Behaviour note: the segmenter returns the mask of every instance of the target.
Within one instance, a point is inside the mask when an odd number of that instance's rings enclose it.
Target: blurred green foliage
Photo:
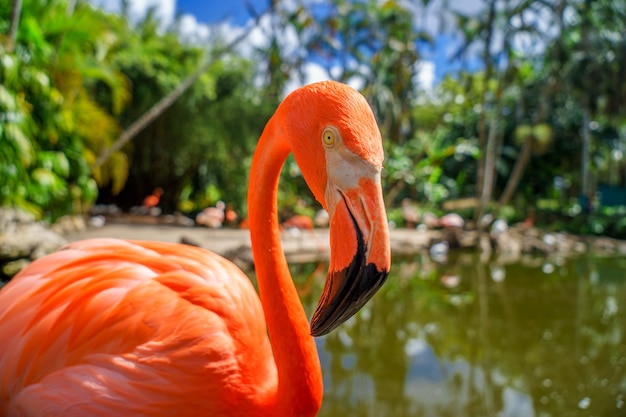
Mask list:
[[[160,205],[167,214],[178,210],[191,215],[221,199],[245,217],[247,178],[251,156],[258,136],[281,99],[286,86],[302,80],[309,63],[322,67],[338,80],[358,84],[375,111],[385,142],[386,159],[383,181],[386,202],[397,223],[403,223],[396,209],[405,198],[418,202],[424,210],[440,212],[444,201],[484,195],[483,188],[491,187],[485,209],[519,221],[542,201],[553,202],[537,211],[556,225],[555,214],[566,220],[581,213],[579,196],[593,194],[596,184],[626,186],[626,136],[623,99],[626,90],[625,1],[510,2],[486,0],[482,12],[470,16],[445,8],[440,16],[452,16],[463,41],[450,57],[451,62],[475,68],[451,73],[429,87],[418,82],[426,50],[439,46],[428,20],[435,14],[429,1],[415,7],[400,1],[332,0],[326,4],[273,2],[260,29],[269,41],[245,56],[233,48],[218,57],[215,53],[226,45],[218,36],[201,46],[184,41],[177,22],[164,29],[151,8],[145,16],[131,22],[125,10],[114,16],[79,0],[71,10],[67,1],[23,0],[16,39],[10,37],[12,1],[0,3],[0,204],[17,206],[51,220],[67,213],[84,213],[95,203],[114,203],[128,210],[158,186],[164,190]],[[125,146],[99,167],[94,162],[134,122],[208,60],[211,64],[196,82]],[[292,159],[288,159],[280,187],[282,215],[297,212],[314,213],[318,207]],[[580,220],[590,232],[625,229],[620,223]],[[593,218],[612,218],[605,208],[598,209]],[[549,33],[542,29],[547,23],[552,29]],[[439,30],[447,37],[445,24]]]

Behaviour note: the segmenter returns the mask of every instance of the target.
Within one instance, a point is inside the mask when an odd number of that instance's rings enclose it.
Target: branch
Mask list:
[[[19,23],[22,6],[22,0],[14,0],[12,4],[10,23],[8,33],[8,38],[6,46],[6,51],[9,53],[13,52],[15,45],[17,37]]]
[[[216,61],[235,47],[245,39],[258,24],[261,17],[272,9],[269,9],[259,15],[256,15],[255,23],[227,45],[213,53],[212,57],[208,58],[190,75],[175,89],[156,103],[147,111],[143,114],[125,130],[111,146],[103,151],[95,162],[93,168],[97,168],[104,164],[111,156],[115,152],[119,150],[137,135],[141,131],[161,114],[169,107]]]

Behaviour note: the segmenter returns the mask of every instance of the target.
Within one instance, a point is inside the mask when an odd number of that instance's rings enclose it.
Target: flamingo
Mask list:
[[[236,225],[238,219],[238,215],[236,211],[231,207],[233,206],[227,205],[225,211],[225,218],[226,224],[232,226],[232,225]]]
[[[148,215],[152,216],[157,217],[161,214],[161,210],[158,206],[162,195],[164,191],[161,187],[157,187],[152,193],[146,196],[143,200],[141,205],[137,206],[131,207],[130,212],[131,214],[144,215]]]
[[[297,214],[290,217],[282,223],[283,228],[288,229],[308,230],[312,231],[314,228],[313,220],[308,216],[300,214]]]
[[[316,234],[314,230],[314,221],[308,216],[300,214],[296,214],[285,220],[281,225],[283,228],[289,235],[299,239],[299,243],[301,248],[305,237],[304,231],[316,242],[317,250],[321,253],[326,251],[325,246]]]
[[[316,212],[316,213],[314,217],[314,223],[316,227],[325,228],[327,228],[329,224],[329,218],[328,213],[325,209],[321,209]]]
[[[0,416],[279,416],[314,416],[319,410],[323,393],[321,369],[313,337],[332,331],[362,307],[386,280],[390,266],[389,236],[380,183],[383,155],[380,132],[366,100],[355,90],[343,84],[329,81],[304,86],[286,97],[264,129],[253,157],[248,194],[250,231],[260,295],[241,270],[220,256],[193,246],[161,242],[94,239],[71,243],[63,250],[34,261],[0,291]],[[331,260],[321,298],[309,324],[294,285],[281,246],[277,212],[277,193],[280,170],[291,151],[308,184],[330,217]]]
[[[157,187],[151,194],[145,197],[142,203],[142,206],[148,209],[150,209],[158,206],[159,202],[160,202],[160,198],[163,193],[163,189],[161,187]]]
[[[222,201],[218,201],[215,207],[208,207],[206,208],[196,216],[196,223],[210,228],[221,228],[225,217],[225,203]]]
[[[464,220],[459,214],[455,213],[449,213],[442,216],[439,220],[439,225],[444,228],[457,228],[462,229],[464,226]]]
[[[413,230],[420,219],[420,214],[418,208],[412,203],[410,199],[406,198],[402,200],[401,206],[402,210],[402,215],[406,223],[406,227]]]

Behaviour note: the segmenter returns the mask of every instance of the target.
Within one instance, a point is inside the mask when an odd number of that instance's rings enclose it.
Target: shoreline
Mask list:
[[[30,215],[16,210],[0,210],[0,280],[6,281],[33,260],[57,250],[69,242],[93,238],[117,238],[133,240],[148,240],[195,245],[212,251],[229,259],[245,270],[252,270],[254,266],[248,229],[228,228],[212,229],[193,225],[192,220],[178,218],[142,216],[104,219],[100,216],[87,220],[81,216],[66,216],[51,226],[36,220]],[[567,258],[590,252],[603,256],[626,256],[626,241],[600,236],[579,236],[561,232],[550,232],[520,223],[512,225],[502,225],[484,230],[456,227],[428,229],[422,225],[418,229],[390,228],[390,247],[393,258],[409,259],[416,256],[427,256],[442,264],[447,262],[447,256],[450,251],[474,251],[481,254],[481,260],[503,265],[519,261],[525,255]],[[294,229],[285,229],[281,232],[283,249],[288,262],[292,264],[327,262],[329,258],[329,228],[316,228],[312,230]]]
[[[503,263],[513,262],[523,254],[531,253],[567,257],[592,251],[608,255],[626,255],[626,241],[605,237],[579,236],[561,232],[549,232],[521,225],[514,225],[502,232],[485,231],[451,228],[422,230],[399,228],[390,229],[390,243],[392,256],[405,257],[420,254],[429,254],[434,257],[439,254],[445,254],[451,250],[475,250],[489,256],[494,255]],[[195,226],[185,226],[120,222],[111,222],[99,228],[89,227],[82,230],[63,233],[63,237],[70,242],[83,239],[109,237],[136,240],[154,240],[167,242],[192,244],[210,250],[234,261],[243,268],[251,268],[253,263],[251,251],[249,229],[226,228],[212,229]],[[329,228],[316,228],[312,230],[287,229],[282,232],[283,250],[289,263],[299,263],[327,261],[329,257]]]

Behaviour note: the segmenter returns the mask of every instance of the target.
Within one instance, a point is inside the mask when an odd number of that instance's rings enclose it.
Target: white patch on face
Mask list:
[[[330,217],[334,214],[334,209],[339,202],[343,199],[342,194],[346,194],[342,191],[358,188],[360,180],[367,177],[377,183],[381,182],[381,169],[366,161],[346,148],[340,140],[334,146],[325,148],[326,164],[326,169],[328,181],[326,186],[325,197]]]

